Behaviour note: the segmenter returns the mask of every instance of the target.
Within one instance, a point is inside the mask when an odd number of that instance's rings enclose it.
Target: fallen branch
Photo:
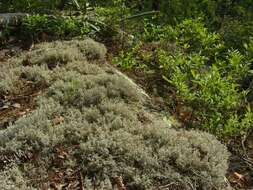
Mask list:
[[[140,17],[147,16],[148,15],[152,15],[157,14],[161,11],[146,11],[148,12],[143,12],[138,14],[127,17],[120,20],[121,21],[133,19]]]
[[[118,190],[126,190],[126,188],[124,184],[123,185],[123,180],[121,176],[115,176],[117,177],[113,177],[114,182],[117,186]]]

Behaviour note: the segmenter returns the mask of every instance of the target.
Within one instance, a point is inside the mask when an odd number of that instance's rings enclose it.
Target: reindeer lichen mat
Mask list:
[[[228,189],[225,177],[229,155],[225,147],[209,134],[197,131],[186,131],[173,129],[170,124],[163,121],[158,113],[154,113],[146,106],[149,100],[140,88],[128,80],[117,71],[107,66],[105,61],[106,47],[90,39],[85,40],[45,43],[39,44],[32,50],[10,60],[8,64],[0,65],[0,93],[7,97],[33,92],[34,102],[32,110],[0,130],[0,189],[8,190],[49,189],[111,189],[120,187],[119,182],[126,189],[132,190],[167,189],[179,189],[218,190]]]

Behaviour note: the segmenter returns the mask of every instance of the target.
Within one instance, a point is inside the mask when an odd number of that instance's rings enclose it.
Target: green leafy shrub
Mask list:
[[[84,177],[87,185],[92,184],[101,189],[111,189],[113,184],[112,178],[116,176],[122,176],[124,183],[128,189],[156,189],[169,184],[172,189],[225,189],[227,185],[224,179],[227,168],[228,153],[225,147],[210,134],[194,131],[178,131],[173,129],[161,120],[158,114],[154,114],[144,107],[143,101],[147,101],[136,87],[112,69],[102,65],[94,65],[87,63],[87,59],[81,60],[74,59],[52,70],[44,67],[48,72],[52,72],[52,80],[48,89],[37,100],[37,108],[25,117],[19,119],[6,129],[0,131],[0,162],[6,166],[9,162],[16,164],[15,170],[4,169],[8,174],[0,176],[1,185],[6,184],[14,173],[20,174],[20,181],[12,180],[15,188],[21,180],[23,185],[29,184],[29,188],[39,189],[45,186],[50,180],[50,175],[58,172],[62,169],[66,170],[78,168]],[[72,46],[79,44],[82,48],[82,42],[59,42],[48,44],[42,44],[40,48],[55,48],[64,47],[72,52]],[[36,62],[35,66],[44,65],[42,56],[47,57],[46,50],[35,49],[31,54],[40,56],[42,63]],[[66,152],[66,157],[59,162],[58,148]],[[142,122],[140,115],[150,115],[146,122]],[[34,159],[30,159],[33,155],[37,155]],[[30,178],[37,179],[43,179],[34,181]],[[25,66],[34,69],[37,67]],[[25,57],[21,57],[21,63]]]
[[[43,33],[49,36],[49,37],[58,39],[59,38],[64,38],[78,36],[82,35],[86,35],[92,31],[93,29],[87,22],[85,19],[82,20],[70,18],[66,18],[58,16],[36,15],[37,14],[30,16],[28,16],[22,20],[22,24],[20,28],[21,34],[24,38],[28,38],[32,36],[35,39],[39,38]]]
[[[246,133],[252,126],[253,120],[250,118],[252,114],[251,108],[245,100],[246,96],[249,92],[247,85],[243,84],[246,79],[250,77],[251,58],[250,53],[251,44],[244,44],[247,51],[229,50],[225,47],[221,37],[217,33],[209,32],[200,19],[188,19],[174,27],[168,26],[161,27],[154,25],[148,25],[145,33],[143,34],[145,42],[138,44],[133,48],[120,54],[114,61],[118,66],[127,69],[141,68],[148,73],[153,73],[157,77],[164,80],[164,83],[176,93],[177,100],[176,104],[182,104],[189,110],[186,114],[191,115],[188,117],[180,116],[180,120],[191,127],[195,127],[209,131],[221,137],[240,136]],[[184,112],[184,110],[177,110],[177,112]],[[150,43],[153,39],[156,42]],[[173,48],[169,47],[169,43]]]
[[[199,19],[185,19],[180,23],[173,27],[170,25],[161,26],[163,25],[152,24],[152,22],[146,22],[144,29],[143,40],[148,41],[146,42],[155,41],[175,43],[180,47],[181,47],[187,52],[195,52],[200,53],[209,57],[217,55],[225,48],[221,40],[221,38],[218,33],[213,32],[209,32],[202,19],[198,18]]]
[[[175,41],[177,33],[176,32],[173,27],[169,25],[163,26],[155,24],[154,24],[147,19],[146,19],[144,23],[144,32],[141,36],[143,39],[144,40],[148,42],[164,40]]]
[[[247,115],[252,113],[247,107],[244,102],[245,92],[239,90],[239,85],[235,82],[236,76],[233,76],[234,73],[240,76],[240,72],[240,69],[237,70],[239,73],[236,72],[236,68],[232,69],[231,73],[227,70],[225,76],[222,71],[226,69],[214,64],[208,69],[203,61],[204,60],[194,58],[194,56],[190,57],[188,61],[180,54],[174,58],[170,58],[166,61],[163,54],[162,57],[161,63],[167,67],[170,72],[164,73],[164,78],[175,87],[180,98],[193,108],[192,118],[198,118],[199,125],[218,135],[225,136],[236,135],[240,135],[246,132],[251,126],[252,121]],[[230,123],[231,117],[236,117],[239,123],[245,119],[249,121],[247,126],[243,125],[239,126],[238,124],[234,125]],[[237,63],[236,67],[239,67],[240,62]],[[195,121],[191,121],[193,126]],[[228,64],[232,65],[231,60]]]
[[[200,52],[204,55],[209,56],[213,55],[218,54],[222,47],[222,43],[219,35],[213,32],[212,33],[208,31],[208,30],[200,19],[186,19],[176,27],[177,35],[178,41],[177,39],[177,44],[183,47],[188,51],[193,52]]]
[[[137,53],[136,53],[140,47],[140,46],[138,43],[134,48],[133,46],[133,51],[125,52],[120,52],[120,54],[116,57],[113,59],[113,63],[125,69],[130,69],[136,67],[140,66],[139,65],[137,60],[136,59]]]

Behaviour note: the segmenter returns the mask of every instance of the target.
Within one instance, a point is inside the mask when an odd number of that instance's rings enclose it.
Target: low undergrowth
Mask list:
[[[22,18],[21,26],[17,29],[24,40],[31,38],[35,40],[42,40],[46,41],[56,39],[68,39],[72,37],[89,35],[91,36],[100,31],[103,24],[99,23],[98,18],[97,20],[89,19],[89,16],[81,15],[77,17],[73,17],[66,15],[67,16],[57,15],[53,15],[49,16],[45,14],[36,14],[25,17],[23,20]]]
[[[111,189],[115,184],[114,177],[122,177],[123,182],[127,189],[161,189],[165,188],[180,189],[224,189],[229,188],[224,180],[227,169],[228,152],[225,147],[211,135],[203,132],[178,130],[173,129],[171,125],[162,120],[158,115],[151,112],[144,104],[148,101],[138,88],[105,64],[104,56],[107,50],[101,45],[89,39],[82,41],[74,41],[47,43],[37,46],[34,50],[12,60],[9,65],[3,67],[5,72],[1,72],[0,89],[2,93],[19,93],[23,88],[22,84],[28,81],[36,86],[47,85],[47,90],[36,99],[36,109],[25,117],[19,119],[6,129],[0,131],[0,166],[1,170],[0,185],[1,189],[46,189],[53,185],[57,187],[64,187],[67,173],[74,171],[79,172],[81,177],[78,181],[88,189]]]
[[[229,139],[244,136],[252,128],[253,120],[251,92],[252,88],[250,84],[252,79],[252,63],[251,52],[252,40],[244,44],[245,49],[238,50],[227,47],[225,42],[219,34],[208,30],[200,19],[187,19],[173,27],[169,25],[163,26],[158,26],[147,23],[144,29],[144,33],[140,37],[143,41],[137,42],[134,47],[121,53],[118,57],[113,60],[115,64],[124,69],[140,69],[147,75],[151,74],[161,81],[170,90],[163,98],[169,98],[168,93],[174,92],[175,112],[182,114],[177,118],[188,128],[198,128],[210,132],[223,139]],[[160,89],[165,95],[167,90]]]

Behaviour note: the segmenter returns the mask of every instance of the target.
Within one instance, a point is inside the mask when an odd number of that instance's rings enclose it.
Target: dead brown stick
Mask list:
[[[84,185],[82,172],[80,170],[80,190],[84,190]]]
[[[127,190],[123,182],[123,180],[121,176],[117,176],[113,178],[114,182],[117,186],[118,190]]]

